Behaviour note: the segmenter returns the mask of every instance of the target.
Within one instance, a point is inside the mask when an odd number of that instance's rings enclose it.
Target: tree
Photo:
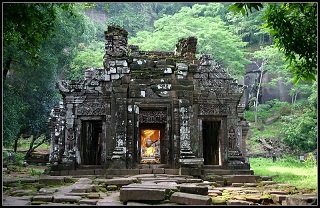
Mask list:
[[[15,55],[17,50],[24,51],[28,55],[28,59],[36,63],[40,55],[39,50],[43,41],[48,39],[55,28],[54,24],[57,17],[57,12],[59,8],[69,12],[72,14],[72,10],[73,4],[67,3],[55,4],[57,3],[3,3],[3,47],[5,51],[3,60],[4,62],[3,77],[6,78],[7,74],[10,69],[11,63],[15,61]]]
[[[216,11],[216,4],[202,5],[196,4],[191,7],[193,8],[184,7],[177,13],[173,15],[166,15],[154,23],[155,30],[153,32],[143,31],[138,32],[136,37],[132,37],[128,39],[129,44],[138,45],[141,50],[149,50],[166,51],[171,52],[175,50],[175,46],[179,39],[193,36],[198,38],[196,55],[203,54],[211,54],[217,62],[225,68],[229,73],[235,77],[242,77],[245,71],[245,65],[249,62],[245,57],[245,53],[244,48],[246,43],[242,41],[240,37],[232,33],[227,25],[223,22],[219,16],[212,17],[212,11]]]
[[[284,51],[286,57],[289,62],[288,66],[291,70],[294,78],[294,83],[297,84],[300,80],[305,81],[315,81],[317,72],[317,19],[317,3],[268,3],[266,12],[264,16],[265,24],[262,26],[267,29],[273,38],[275,44],[280,50]],[[247,14],[252,11],[252,7],[258,10],[264,6],[260,3],[235,3],[228,8],[236,13],[240,11],[244,14]]]
[[[305,107],[301,111],[297,111],[295,114],[283,117],[283,119],[286,123],[284,127],[281,129],[280,133],[283,138],[284,142],[285,142],[290,146],[294,148],[298,148],[303,151],[307,152],[311,152],[317,148],[317,106],[318,95],[317,86],[317,82],[313,82],[312,87],[312,93],[309,97]]]
[[[11,57],[10,68],[7,73],[7,77],[4,81],[4,98],[3,102],[4,126],[4,133],[3,137],[4,145],[11,145],[14,140],[16,144],[22,133],[33,137],[29,150],[26,155],[27,158],[34,149],[49,138],[44,136],[48,131],[47,122],[48,116],[51,110],[58,102],[61,98],[55,86],[59,76],[68,76],[69,69],[75,54],[75,49],[80,42],[87,44],[96,36],[96,32],[95,25],[85,16],[82,4],[74,4],[71,16],[70,11],[57,6],[54,12],[55,18],[51,25],[50,36],[33,45],[24,44],[17,41],[12,41],[3,47],[4,59]],[[30,55],[29,51],[34,51],[39,55],[35,61]],[[12,24],[12,20],[8,20],[8,24]],[[23,36],[27,37],[27,35],[18,34],[18,36]],[[21,50],[24,46],[27,50]],[[35,22],[32,24],[41,24]],[[27,31],[18,31],[24,33]]]

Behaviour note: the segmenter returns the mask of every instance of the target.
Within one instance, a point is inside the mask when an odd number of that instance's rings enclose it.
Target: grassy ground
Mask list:
[[[273,176],[273,181],[280,183],[285,183],[290,184],[298,188],[317,189],[318,185],[318,177],[317,170],[318,170],[316,162],[311,158],[313,157],[308,157],[305,162],[301,162],[298,160],[291,157],[287,157],[285,158],[277,158],[276,162],[272,162],[272,158],[250,158],[250,166],[253,171],[255,175],[268,176]]]

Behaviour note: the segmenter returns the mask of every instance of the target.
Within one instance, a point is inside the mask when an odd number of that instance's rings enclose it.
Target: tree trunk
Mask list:
[[[11,61],[12,63],[12,58],[10,57],[9,56],[8,60],[5,61],[5,65],[3,71],[3,79],[5,79],[10,69]]]
[[[40,138],[37,134],[36,136],[34,136],[30,144],[29,150],[27,152],[25,156],[25,160],[30,157],[32,152],[38,147],[46,141],[46,137],[43,137],[42,141],[40,142],[35,146],[34,145],[35,141]]]
[[[258,85],[256,96],[256,99],[254,104],[255,108],[255,125],[258,125],[258,111],[259,97],[260,89],[262,81],[263,73],[264,72],[263,67],[263,60],[260,67],[260,75]]]

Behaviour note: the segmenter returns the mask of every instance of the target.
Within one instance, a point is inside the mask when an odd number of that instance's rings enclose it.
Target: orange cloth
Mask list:
[[[150,137],[150,138],[152,142],[153,143],[159,140],[160,138],[160,130],[145,130],[141,131],[141,148],[145,148],[146,146],[146,142],[148,137]]]

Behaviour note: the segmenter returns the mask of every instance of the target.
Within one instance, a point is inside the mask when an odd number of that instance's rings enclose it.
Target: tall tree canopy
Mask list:
[[[317,2],[311,3],[268,3],[264,17],[265,23],[263,27],[269,31],[274,40],[274,44],[285,53],[285,55],[290,64],[287,66],[291,68],[295,84],[301,80],[304,81],[315,81],[317,73],[317,23],[318,19],[317,14]],[[252,11],[252,7],[258,10],[264,6],[260,3],[236,3],[230,6],[230,9],[236,12],[249,13],[248,10]]]
[[[3,81],[4,90],[3,95],[3,140],[5,145],[8,145],[22,134],[34,135],[35,139],[47,131],[47,118],[53,106],[57,104],[60,98],[55,87],[58,77],[62,74],[67,74],[74,56],[74,50],[78,45],[78,43],[86,43],[90,40],[94,39],[95,33],[95,27],[84,14],[83,5],[77,4],[68,4],[66,9],[59,4],[53,5],[50,3],[39,4],[31,3],[10,3],[10,5],[5,5],[3,15],[7,18],[4,18],[4,38],[3,57],[4,63],[8,66],[3,74],[7,77]],[[53,9],[52,16],[46,13],[36,12],[39,10],[44,10],[48,8]],[[17,16],[13,15],[13,9],[17,9]],[[25,18],[33,21],[28,21],[24,24]],[[27,13],[23,9],[29,10]]]
[[[5,78],[10,68],[12,61],[15,61],[15,54],[17,50],[23,51],[28,54],[28,56],[32,61],[36,62],[39,57],[39,49],[44,40],[48,39],[55,28],[54,26],[57,15],[58,9],[62,9],[68,11],[72,14],[72,10],[73,4],[65,3],[60,4],[52,3],[3,3],[3,46],[5,51],[3,59],[4,63],[3,76]]]
[[[246,44],[239,36],[233,33],[230,29],[231,26],[227,26],[221,19],[219,15],[219,9],[221,5],[214,3],[215,4],[202,5],[196,4],[191,7],[193,8],[183,7],[180,11],[173,15],[166,15],[154,22],[155,29],[153,32],[143,31],[138,32],[136,37],[129,38],[129,44],[138,45],[141,50],[148,50],[171,51],[175,51],[175,46],[179,39],[191,36],[197,37],[197,54],[211,54],[217,62],[223,66],[229,73],[238,78],[243,76],[245,69],[245,65],[249,62],[245,57],[245,53],[244,48]]]

